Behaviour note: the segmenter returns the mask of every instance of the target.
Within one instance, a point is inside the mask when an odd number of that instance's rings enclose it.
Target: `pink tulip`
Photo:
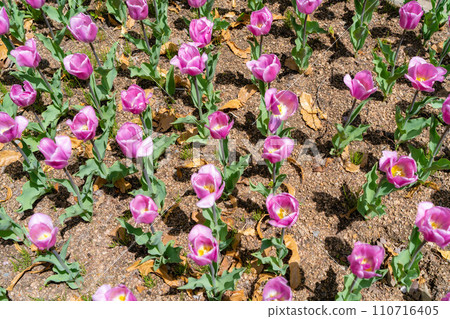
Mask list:
[[[217,111],[208,116],[208,118],[210,126],[205,125],[205,127],[209,129],[210,131],[211,137],[215,139],[226,139],[234,123],[234,119],[230,122],[230,119],[228,115],[220,111]]]
[[[191,38],[194,42],[199,48],[203,48],[211,42],[211,38],[214,24],[209,20],[205,17],[198,19],[192,19],[189,28],[189,33]]]
[[[80,13],[70,18],[70,25],[68,28],[76,40],[86,43],[90,43],[94,41],[96,37],[98,31],[98,27],[96,25],[92,20],[90,16],[83,13]]]
[[[373,78],[371,72],[367,70],[364,70],[357,73],[353,80],[349,74],[346,74],[344,78],[344,82],[350,90],[351,96],[359,100],[365,100],[378,89],[374,85]]]
[[[423,235],[425,240],[431,242],[435,243],[443,249],[450,243],[450,209],[446,207],[434,206],[434,204],[430,202],[421,202],[418,206],[418,212],[416,217],[415,224]]]
[[[10,25],[10,21],[6,11],[4,7],[2,7],[0,11],[0,35],[4,35],[8,33],[9,31]]]
[[[260,80],[267,83],[273,81],[277,76],[281,68],[280,62],[278,58],[275,54],[262,54],[258,60],[253,60],[246,63],[246,65],[256,79]]]
[[[152,155],[153,151],[153,142],[150,136],[143,140],[143,132],[140,126],[133,123],[127,122],[119,129],[116,136],[116,140],[125,156],[129,158],[134,158],[147,157]]]
[[[295,197],[288,193],[282,193],[275,195],[271,194],[267,197],[266,202],[266,206],[269,213],[270,220],[269,222],[272,226],[282,228],[289,228],[293,226],[297,220],[299,215],[299,203]]]
[[[313,13],[320,4],[321,4],[322,0],[296,0],[297,8],[299,12],[303,13],[308,15]]]
[[[350,256],[348,256],[348,260],[350,264],[350,268],[353,274],[359,278],[363,278],[367,279],[375,276],[380,277],[381,275],[377,274],[376,271],[379,270],[382,263],[385,255],[385,251],[383,247],[379,246],[373,246],[369,244],[358,242],[354,244],[353,250]]]
[[[296,112],[299,104],[297,95],[290,91],[283,90],[278,92],[275,88],[271,88],[266,91],[265,96],[265,102],[267,110],[271,112],[272,114],[269,121],[269,129],[272,133],[276,132],[282,121],[285,121]]]
[[[40,9],[45,4],[45,0],[26,0],[26,1],[29,5],[35,9]]]
[[[265,35],[269,33],[272,25],[273,19],[272,13],[271,13],[267,7],[263,7],[262,9],[255,11],[252,12],[250,18],[250,25],[247,26],[248,30],[255,36],[257,37],[258,36]]]
[[[57,227],[53,227],[53,224],[51,219],[48,215],[39,213],[34,213],[30,219],[28,223],[28,228],[29,232],[26,237],[37,247],[37,249],[42,251],[51,249],[55,245],[57,237],[58,229]]]
[[[205,52],[201,55],[196,45],[192,43],[183,43],[179,49],[178,55],[172,58],[170,62],[174,66],[179,68],[182,74],[187,74],[191,76],[195,76],[200,74],[204,71],[206,66],[206,62],[208,58]]]
[[[66,123],[70,127],[72,132],[78,140],[82,140],[85,141],[94,139],[96,131],[98,124],[98,120],[95,111],[92,106],[86,106],[77,114],[75,116],[73,120],[67,120]]]
[[[200,266],[204,266],[210,264],[214,261],[216,263],[218,259],[219,247],[216,239],[213,237],[211,229],[203,225],[197,224],[199,225],[194,226],[190,232],[188,237],[189,241],[189,245],[190,253],[186,256],[191,259]]]
[[[63,63],[68,73],[80,79],[84,80],[88,80],[93,71],[93,68],[89,59],[86,54],[75,53],[67,56],[63,59]]]
[[[417,172],[417,166],[415,160],[410,156],[401,156],[398,158],[397,152],[393,151],[383,151],[383,155],[379,162],[379,166],[380,170],[386,173],[387,180],[397,188],[401,188],[402,187],[413,183],[417,181],[418,177],[416,174]]]
[[[10,53],[16,60],[17,65],[21,67],[25,67],[36,68],[41,60],[40,56],[36,49],[36,41],[32,38],[27,40],[24,46],[18,47],[10,52]]]
[[[420,4],[416,1],[410,1],[404,5],[399,9],[400,19],[399,21],[400,27],[406,30],[411,30],[415,29],[420,21],[421,18],[424,13]]]
[[[131,212],[134,219],[137,224],[141,223],[148,224],[152,224],[155,219],[158,215],[158,208],[154,201],[150,197],[142,195],[136,195],[136,197],[131,201],[129,206]]]
[[[202,7],[206,2],[208,0],[188,0],[189,7],[190,6],[196,8]]]
[[[68,165],[68,161],[71,155],[72,151],[72,146],[70,138],[66,136],[56,136],[54,141],[49,138],[42,138],[38,146],[39,151],[44,155],[46,165],[50,166],[56,169],[63,169]]]
[[[133,83],[126,91],[121,91],[121,98],[123,110],[130,112],[134,114],[141,114],[146,109],[150,99],[153,95],[150,91],[147,96],[145,91],[139,86]]]
[[[96,292],[92,297],[92,301],[137,301],[136,297],[133,294],[125,285],[121,284],[113,288],[109,285],[105,284],[98,288]]]
[[[200,200],[197,204],[198,207],[203,208],[211,208],[214,204],[222,195],[225,185],[222,181],[222,177],[220,173],[214,165],[209,164],[201,167],[198,173],[192,174],[191,179],[191,183],[197,195]]]
[[[441,300],[442,301],[450,301],[450,292],[448,293],[446,293],[448,294],[444,296]]]
[[[292,291],[288,284],[287,285],[288,281],[283,277],[279,276],[280,277],[273,278],[268,281],[264,287],[262,295],[263,301],[292,301]]]
[[[28,124],[28,120],[22,116],[16,116],[15,119],[11,118],[8,114],[4,112],[0,112],[0,143],[6,143],[10,142],[15,139],[21,138],[22,133],[25,129]]]
[[[266,138],[264,144],[262,158],[266,159],[273,164],[281,161],[289,157],[293,150],[294,145],[294,141],[290,138],[286,137],[281,138],[277,136],[270,136]]]
[[[148,7],[147,0],[127,0],[126,2],[128,9],[130,17],[135,20],[143,20],[147,18],[148,16]]]
[[[433,86],[435,81],[441,82],[445,80],[444,75],[448,72],[442,67],[436,67],[431,64],[426,62],[423,58],[419,57],[413,57],[409,63],[408,70],[408,74],[405,74],[405,78],[411,81],[412,86],[417,90],[428,92],[434,92]]]
[[[450,125],[450,94],[444,102],[442,108],[442,113],[443,121],[448,125]]]
[[[26,80],[23,83],[23,88],[22,86],[18,84],[14,84],[11,88],[10,93],[10,97],[11,99],[17,106],[22,107],[26,107],[31,105],[35,102],[37,94],[36,90],[34,88],[31,83]]]

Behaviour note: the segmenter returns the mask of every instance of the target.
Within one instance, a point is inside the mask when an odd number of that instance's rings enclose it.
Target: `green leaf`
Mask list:
[[[411,140],[422,133],[423,129],[431,125],[431,118],[423,118],[419,118],[411,119],[398,123],[398,127],[394,133],[394,137],[399,143]]]
[[[381,197],[377,194],[378,186],[377,182],[378,176],[377,174],[378,164],[375,164],[370,172],[366,174],[366,178],[367,182],[362,186],[363,194],[358,198],[357,209],[363,217],[367,219],[371,218],[385,214],[385,206],[381,204]]]
[[[176,134],[172,134],[170,137],[163,135],[162,135],[158,137],[153,140],[153,160],[156,164],[159,158],[165,151],[170,145],[174,144],[177,139],[180,136]]]
[[[123,220],[124,219],[117,218],[117,219],[122,227],[126,229],[128,233],[134,236],[135,240],[138,245],[145,245],[150,241],[152,237],[152,233],[144,233],[142,229],[140,228],[136,228],[132,226],[128,223]]]
[[[224,175],[225,187],[224,192],[227,194],[231,194],[231,193],[234,189],[238,181],[242,175],[245,169],[248,167],[250,159],[250,154],[248,154],[244,156],[241,156],[238,162],[234,162],[229,166],[224,167]]]
[[[137,171],[136,167],[132,164],[130,167],[126,166],[119,161],[116,161],[108,170],[108,174],[106,178],[109,183],[113,184],[120,179],[130,175],[136,173]]]
[[[40,33],[35,33],[38,38],[50,52],[55,59],[61,63],[63,63],[63,60],[66,55],[62,48],[61,47],[58,43]]]
[[[207,291],[211,291],[213,289],[211,276],[208,272],[207,274],[203,274],[201,278],[199,279],[193,278],[189,278],[188,283],[185,285],[178,288],[179,289],[188,290],[192,290],[198,288],[203,288]]]
[[[309,60],[312,55],[313,51],[313,50],[307,45],[303,47],[300,40],[296,38],[296,45],[292,50],[292,56],[293,58],[300,70],[305,70],[308,68],[309,64]]]
[[[165,89],[169,95],[173,96],[175,93],[176,86],[175,84],[174,71],[174,67],[172,64],[169,70],[166,75],[165,88]]]
[[[354,22],[350,28],[350,39],[356,54],[363,48],[365,41],[369,33],[369,32],[368,28],[366,24],[360,25],[359,23],[355,23],[355,17],[354,16],[353,20]]]
[[[9,300],[6,289],[2,287],[0,287],[0,301],[9,301]]]
[[[22,212],[33,209],[34,202],[47,193],[51,190],[49,187],[42,183],[36,178],[30,176],[31,180],[25,183],[22,188],[22,193],[16,199],[21,205],[20,209],[17,212],[21,213]],[[36,176],[35,174],[32,176]]]
[[[338,293],[336,297],[336,301],[360,301],[362,298],[360,291],[365,288],[369,288],[374,282],[382,279],[386,274],[388,270],[386,269],[382,269],[375,272],[381,276],[375,276],[371,278],[365,279],[358,278],[353,274],[351,274],[344,276],[344,290]],[[352,291],[350,291],[352,284],[356,278],[356,282]]]
[[[127,7],[124,1],[120,0],[107,0],[106,3],[106,7],[109,13],[113,15],[117,21],[122,22],[120,23],[124,25],[127,19]]]
[[[11,97],[10,99],[10,94],[6,94],[3,98],[2,104],[1,108],[2,112],[5,112],[12,117],[15,118],[18,108],[16,104],[12,102]]]
[[[265,197],[265,198],[270,194],[271,190],[263,185],[262,183],[257,183],[259,184],[255,185],[250,181],[249,180],[250,188],[251,190],[259,193]]]
[[[3,238],[5,240],[12,240],[18,242],[25,242],[28,247],[30,243],[26,236],[27,230],[22,226],[9,217],[3,207],[0,207],[0,238]]]
[[[237,281],[241,278],[242,273],[244,272],[245,268],[235,268],[230,272],[229,273],[226,269],[221,276],[217,278],[217,289],[220,296],[227,290],[231,291],[235,290],[236,285]]]

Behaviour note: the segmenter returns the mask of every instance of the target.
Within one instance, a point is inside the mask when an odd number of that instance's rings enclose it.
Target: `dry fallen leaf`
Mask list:
[[[136,289],[139,293],[141,293],[147,289],[145,286],[142,286],[138,285],[137,284]]]
[[[243,87],[240,90],[238,94],[238,100],[244,104],[258,91],[258,88],[253,84],[248,84]]]
[[[301,281],[300,266],[299,267],[300,261],[300,259],[298,251],[298,246],[295,240],[291,235],[287,234],[286,236],[285,234],[284,241],[286,246],[290,251],[291,249],[292,254],[289,260],[290,278],[290,288],[295,289],[300,285]]]
[[[216,37],[216,41],[218,41],[220,43],[226,42],[230,40],[231,38],[231,34],[229,30],[227,29],[221,31],[220,36],[218,36]]]
[[[100,177],[97,177],[93,185],[93,191],[95,192],[104,186],[107,182],[107,180]]]
[[[448,261],[450,261],[450,251],[446,251],[438,248],[437,249],[442,256],[444,258]]]
[[[344,162],[344,169],[349,172],[355,173],[360,171],[360,165],[356,165],[350,161],[349,160]]]
[[[196,127],[192,127],[194,128],[187,129],[183,132],[177,140],[177,142],[178,144],[182,144],[186,142],[189,138],[198,134],[198,130]]]
[[[123,178],[122,178],[118,180],[114,183],[114,186],[118,188],[120,191],[120,192],[124,194],[127,193],[128,190],[131,189],[131,184]]]
[[[11,283],[6,289],[8,291],[12,291],[17,283],[22,277],[25,273],[31,270],[35,267],[42,265],[47,264],[46,262],[37,262],[28,267],[21,272],[15,276]],[[45,271],[49,267],[46,267],[41,270],[35,271],[31,273],[37,273]]]
[[[274,14],[273,15],[273,21],[279,20],[283,20],[287,18],[282,15]]]
[[[236,0],[232,0],[232,7],[235,8],[236,6]]]
[[[21,154],[18,152],[10,150],[2,150],[4,151],[0,151],[0,167],[7,166],[17,161],[21,158]]]
[[[235,196],[229,195],[230,202],[232,206],[232,208],[229,212],[228,210],[221,213],[224,215],[230,215],[236,212],[237,208],[237,200]]]
[[[221,112],[223,110],[234,109],[238,109],[243,106],[243,105],[239,99],[234,99],[229,101],[221,107],[220,108]]]
[[[300,111],[304,120],[308,126],[315,130],[320,130],[322,127],[321,120],[320,122],[319,116],[320,116],[325,119],[325,116],[319,108],[313,108],[313,104],[312,97],[311,95],[305,92],[302,92],[300,99],[301,110]]]
[[[259,221],[258,221],[256,229],[259,237],[261,238],[259,239],[264,239],[263,232],[262,234],[261,227],[262,221],[266,218],[270,217],[268,216],[270,215],[266,214],[264,215],[263,215]]]
[[[0,150],[2,150],[5,144],[0,143]]]
[[[156,127],[158,132],[165,132],[169,130],[172,126],[172,122],[176,121],[177,117],[175,114],[173,109],[166,109],[164,108],[159,111],[154,117],[154,121],[156,122]]]
[[[179,280],[175,279],[168,273],[167,268],[165,265],[161,266],[156,272],[153,268],[154,262],[154,260],[149,260],[141,264],[140,261],[136,261],[133,265],[128,268],[127,267],[127,271],[132,271],[137,269],[140,273],[142,277],[144,277],[151,273],[155,274],[164,280],[164,282],[172,288],[177,288],[181,285],[180,284]]]
[[[5,199],[0,200],[0,202],[5,202],[12,198],[12,189],[9,187],[7,186],[5,186],[3,187],[7,189],[7,194]]]
[[[202,224],[206,221],[201,212],[197,210],[194,210],[191,216],[192,220],[199,224]]]
[[[207,164],[206,160],[205,160],[201,158],[196,158],[191,161],[185,161],[183,165],[179,166],[181,168],[197,168]]]
[[[277,275],[273,274],[263,273],[262,275],[261,273],[254,287],[254,292],[252,298],[253,301],[262,301],[262,291],[263,289],[262,284],[269,280],[270,279],[275,277]]]
[[[290,195],[295,196],[295,188],[291,185],[289,183],[283,182],[282,185],[284,185],[287,189],[289,194],[292,194]]]
[[[130,64],[129,59],[129,58],[123,54],[119,57],[119,59],[118,60],[120,64],[120,68],[123,70],[129,69],[128,68]]]
[[[287,159],[289,163],[293,164],[294,165],[300,169],[301,173],[301,181],[303,184],[304,178],[304,172],[302,166],[292,157],[288,157]]]
[[[232,52],[237,56],[243,59],[247,59],[249,55],[251,52],[251,48],[249,47],[246,49],[245,50],[238,48],[236,44],[232,41],[227,41],[226,43]]]
[[[0,60],[5,60],[7,57],[7,52],[8,54],[7,48],[1,40],[0,42]]]
[[[246,25],[250,23],[250,14],[246,13],[242,15],[238,18],[238,21],[234,22],[233,21],[230,25],[230,28],[235,28],[240,25]]]
[[[299,70],[299,68],[295,62],[295,60],[291,57],[290,57],[286,59],[284,63],[286,67],[290,69],[298,72]]]
[[[224,299],[226,300],[233,301],[246,301],[247,299],[247,298],[244,291],[242,290],[238,290],[240,291],[235,291],[231,292],[231,296],[230,296]]]
[[[78,140],[78,139],[74,137],[70,137],[72,149],[76,149],[81,146],[81,145],[83,142],[82,140]]]
[[[178,46],[174,43],[169,41],[162,45],[160,51],[160,55],[165,55],[169,52],[170,53],[174,53],[178,51]]]
[[[257,235],[255,229],[253,228],[249,228],[245,230],[242,233],[242,235],[247,236],[255,236]]]

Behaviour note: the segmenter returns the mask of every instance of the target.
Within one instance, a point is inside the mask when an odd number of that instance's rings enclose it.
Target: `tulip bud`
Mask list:
[[[393,151],[383,151],[383,155],[379,162],[379,169],[386,173],[387,180],[397,188],[401,188],[402,187],[416,182],[418,178],[417,173],[417,166],[415,160],[410,156],[402,156],[401,155],[399,159],[397,152]]]
[[[196,8],[202,7],[206,2],[208,0],[188,0],[189,7],[190,6]]]
[[[447,295],[446,295],[440,300],[443,301],[450,301],[450,292],[448,292]],[[450,18],[449,19],[450,21]]]
[[[418,206],[418,212],[416,217],[415,224],[423,235],[426,241],[435,243],[443,249],[450,243],[450,209],[446,207],[434,206],[434,204],[430,202],[421,202]]]
[[[288,193],[282,193],[275,195],[271,194],[267,197],[266,202],[266,206],[269,213],[270,220],[269,222],[272,226],[282,228],[289,228],[293,226],[297,220],[299,215],[299,203],[295,197]]]
[[[267,83],[273,81],[277,76],[281,68],[280,62],[278,58],[275,54],[262,54],[258,60],[253,60],[246,63],[246,65],[256,79],[260,80]]]
[[[68,73],[82,80],[88,80],[93,71],[93,68],[89,59],[86,54],[75,53],[67,56],[63,59],[63,63]]]
[[[296,94],[290,91],[283,90],[278,92],[275,88],[271,88],[266,91],[265,95],[265,99],[266,109],[272,113],[269,122],[269,129],[272,133],[276,132],[282,121],[285,121],[291,116],[295,113],[298,107],[298,98]]]
[[[296,0],[297,7],[298,11],[304,14],[306,14],[308,15],[313,13],[320,4],[321,4],[322,0]]]
[[[228,135],[232,127],[233,127],[234,121],[229,122],[230,119],[228,115],[220,111],[217,111],[208,116],[208,118],[210,126],[205,125],[205,127],[209,129],[210,131],[211,137],[215,139],[223,139],[227,138]]]
[[[170,62],[174,66],[179,68],[182,74],[187,74],[191,76],[195,76],[200,74],[204,71],[206,66],[206,62],[208,58],[204,52],[201,56],[197,47],[194,44],[186,43],[181,45],[178,51],[178,55],[172,58]]]
[[[211,229],[203,225],[197,224],[199,225],[194,226],[190,232],[188,237],[189,241],[189,246],[190,252],[186,257],[190,258],[200,266],[204,266],[210,264],[214,261],[216,263],[218,259],[219,247],[216,239],[213,237]]]
[[[86,43],[90,43],[94,41],[96,37],[98,31],[98,27],[96,25],[92,20],[90,16],[83,13],[80,13],[70,18],[70,25],[68,28],[76,40]]]
[[[344,78],[344,82],[350,90],[351,96],[359,100],[366,100],[370,95],[374,93],[377,89],[374,85],[373,78],[371,72],[366,70],[357,73],[353,80],[349,74],[346,74]]]
[[[10,97],[11,99],[17,106],[22,107],[26,107],[31,105],[35,102],[37,94],[36,90],[33,87],[31,83],[26,80],[23,83],[23,88],[22,86],[18,84],[14,84],[11,88],[10,93]]]
[[[198,19],[192,19],[189,28],[189,33],[191,38],[194,42],[199,48],[203,48],[211,42],[211,38],[214,24],[209,20],[205,17]]]
[[[128,9],[130,17],[135,20],[143,20],[147,18],[148,16],[148,7],[147,0],[127,0],[126,2]]]
[[[255,11],[252,12],[250,18],[250,25],[247,26],[248,30],[255,36],[259,36],[268,34],[270,31],[273,20],[273,18],[272,14],[267,7],[262,8],[262,9]]]
[[[6,11],[4,7],[3,6],[0,10],[0,35],[4,35],[8,33],[9,32],[10,24],[9,18]]]
[[[41,251],[50,249],[55,246],[58,231],[58,227],[54,227],[51,218],[47,215],[39,213],[34,213],[30,219],[28,223],[28,228],[29,232],[26,237]]]
[[[72,146],[70,138],[66,136],[56,136],[54,141],[49,138],[42,138],[38,146],[39,151],[44,155],[46,165],[50,166],[56,169],[63,169],[68,165],[68,161],[71,155],[72,151]]]
[[[137,301],[136,297],[133,294],[125,285],[121,284],[113,288],[109,285],[105,284],[98,288],[96,292],[92,297],[92,301]]]
[[[218,200],[222,195],[225,185],[222,181],[222,177],[220,173],[214,165],[210,164],[201,167],[198,173],[194,173],[191,177],[191,183],[197,195],[200,200],[197,204],[198,207],[203,208],[208,208],[213,206],[216,200]]]
[[[400,27],[406,30],[411,30],[415,29],[420,21],[421,18],[424,13],[420,4],[416,1],[410,1],[402,6],[399,10],[400,19],[399,21]]]
[[[292,301],[292,291],[288,284],[287,285],[288,281],[283,277],[279,276],[280,277],[273,278],[268,281],[264,287],[262,295],[263,301]]]
[[[21,67],[25,67],[36,68],[41,60],[40,56],[36,49],[36,41],[32,38],[27,40],[24,46],[17,47],[9,53],[14,57],[15,57],[17,65]]]
[[[69,120],[66,121],[67,125],[70,127],[72,132],[78,140],[82,140],[85,141],[94,139],[96,131],[98,124],[98,120],[95,111],[92,106],[86,106],[74,117],[73,121]]]
[[[266,159],[273,164],[281,161],[289,157],[293,150],[294,145],[294,141],[290,138],[286,137],[281,138],[277,136],[270,136],[266,138],[264,144],[262,158]]]
[[[147,157],[152,155],[153,151],[153,144],[152,140],[150,136],[143,140],[143,132],[140,126],[133,123],[127,122],[119,129],[116,136],[116,140],[125,156],[129,158],[134,158]]]
[[[26,1],[29,5],[35,9],[40,9],[45,4],[45,0],[26,0]]]
[[[147,96],[144,90],[140,86],[133,84],[125,91],[121,91],[121,98],[123,110],[130,112],[134,114],[141,114],[146,109],[150,99],[154,95],[150,92]]]
[[[412,85],[416,90],[428,92],[434,92],[435,89],[433,87],[435,81],[444,82],[444,76],[448,71],[442,67],[436,67],[431,64],[426,62],[423,58],[419,57],[414,57],[410,60],[408,68],[408,72],[404,77],[410,80]]]
[[[442,113],[443,121],[448,125],[450,125],[450,94],[444,102],[442,108]]]
[[[348,259],[352,273],[359,278],[363,278],[368,279],[376,276],[378,277],[382,276],[375,272],[379,270],[382,263],[385,255],[385,251],[383,247],[379,246],[373,246],[369,244],[358,242],[355,243],[352,253],[348,258]]]
[[[15,139],[21,138],[22,133],[25,129],[28,124],[28,120],[22,116],[16,116],[15,119],[11,118],[8,114],[4,112],[0,112],[0,143],[6,143],[10,142]]]
[[[158,208],[154,201],[150,197],[142,195],[137,195],[130,203],[129,207],[133,217],[137,224],[141,223],[148,224],[152,224],[155,219],[158,215]]]

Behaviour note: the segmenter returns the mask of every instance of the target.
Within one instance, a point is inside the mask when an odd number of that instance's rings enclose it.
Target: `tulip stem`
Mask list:
[[[450,40],[449,42],[448,40],[442,52],[442,55],[439,62],[438,66],[442,66],[441,65],[445,57],[448,53],[449,48],[450,44]]]
[[[47,26],[49,29],[52,39],[55,40],[55,36],[53,32],[52,28],[45,14],[45,13],[42,8],[40,10]]]
[[[32,166],[32,165],[28,157],[24,152],[19,146],[15,140],[13,140],[11,141],[13,145],[14,145],[24,158],[30,167]]]
[[[227,162],[225,157],[224,146],[224,139],[220,139],[219,146],[220,144],[220,152],[219,150],[220,161],[221,161],[223,166],[226,167],[228,163]]]
[[[3,42],[5,39],[9,44],[12,49],[16,48],[15,47],[15,46],[8,35],[6,34],[3,36],[2,37]]]
[[[69,269],[66,264],[62,259],[58,252],[53,248],[52,247],[51,251],[55,256],[60,264],[68,274],[72,280],[76,280],[75,279],[72,274],[72,273]]]
[[[194,76],[194,81],[197,98],[197,106],[199,111],[200,119],[201,120],[203,119],[202,102],[199,88],[198,83],[198,81],[197,76]]]
[[[276,183],[276,163],[272,164],[272,171],[273,169],[272,175],[273,179],[272,183],[273,181],[272,193],[275,194],[276,188],[275,189]]]
[[[67,169],[65,166],[64,171],[68,178],[71,184],[73,189],[75,192],[77,197],[77,201],[81,208],[83,206],[82,204],[82,200],[78,186],[75,183],[71,175]]]
[[[431,161],[432,162],[435,156],[436,156],[440,149],[446,137],[450,130],[450,125],[447,125],[446,128],[439,141],[438,144],[435,149],[432,156]]]
[[[307,41],[307,33],[306,35],[307,23],[308,15],[306,14],[304,19],[303,32],[303,44],[302,42],[303,47],[306,47]]]
[[[143,117],[142,113],[140,113],[139,116],[144,129],[146,135],[149,136],[149,130],[146,125]]]
[[[145,166],[145,158],[142,158],[142,169],[145,180],[148,186],[149,192],[152,193],[153,193],[152,184],[151,184],[149,176]]]
[[[212,261],[209,265],[210,267],[210,271],[212,279],[213,287],[214,288],[216,288],[216,283],[215,274],[214,267],[212,263]]]
[[[99,114],[102,120],[104,118],[103,113],[101,110],[100,104],[99,103],[94,93],[94,91],[90,83],[88,84],[89,88],[92,98],[93,101]]]
[[[364,23],[364,17],[367,1],[368,0],[365,0],[363,4],[363,6],[361,14],[361,27]]]
[[[415,249],[413,256],[411,260],[408,264],[406,268],[406,271],[409,271],[410,267],[412,266],[415,261],[418,254],[421,249],[427,242],[426,240],[423,240],[419,246]]]
[[[53,93],[53,90],[46,78],[45,76],[42,72],[38,66],[37,68],[36,68],[41,77],[45,83],[46,86],[50,92],[51,93]]]
[[[150,224],[150,228],[153,235],[155,234],[155,230],[153,224]]]
[[[31,105],[32,112],[34,116],[42,131],[43,132],[47,134],[45,129],[41,121],[38,116],[34,107],[32,106]]]
[[[157,7],[157,3],[156,0],[153,1],[153,3],[155,12],[155,16],[157,23],[159,20],[159,16]]]
[[[89,43],[89,45],[91,48],[96,59],[97,63],[99,67],[102,67],[102,64],[98,56],[94,47],[92,43]]]
[[[391,77],[394,74],[396,66],[396,64],[398,57],[399,51],[402,43],[405,37],[406,33],[406,28],[403,32],[397,47],[396,52],[394,56],[394,59],[392,68],[391,73]]]
[[[145,28],[143,21],[141,20],[140,22],[144,37],[147,48],[150,54],[150,46],[149,42]]]
[[[358,277],[354,275],[354,278],[351,286],[346,296],[346,300],[347,299],[354,289],[355,286],[357,281]]]
[[[344,130],[349,124],[351,124],[350,120],[351,120],[353,113],[356,107],[357,99],[355,98],[353,102],[352,107],[345,124],[344,126]]]
[[[412,100],[410,108],[409,108],[407,113],[406,116],[406,121],[408,121],[410,119],[411,115],[412,114],[410,114],[414,107],[415,102],[417,98],[419,91],[420,90],[416,90],[415,94],[414,95],[413,100]]]
[[[260,36],[259,49],[259,54],[258,58],[262,55],[262,51],[263,39],[263,35]]]

